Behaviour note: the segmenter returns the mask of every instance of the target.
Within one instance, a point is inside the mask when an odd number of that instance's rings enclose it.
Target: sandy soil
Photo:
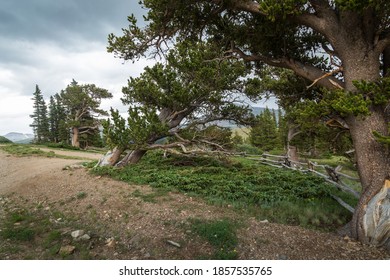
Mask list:
[[[238,233],[239,242],[236,249],[240,259],[390,259],[389,255],[381,250],[354,242],[348,238],[330,233],[324,233],[301,228],[258,221],[252,217],[245,216],[230,208],[209,205],[200,199],[174,192],[159,194],[148,186],[136,186],[102,177],[90,175],[84,168],[76,168],[64,169],[64,167],[78,165],[81,160],[35,157],[17,157],[0,151],[0,198],[34,207],[39,203],[49,214],[59,210],[66,217],[71,217],[95,238],[100,240],[115,239],[115,246],[108,246],[98,242],[90,248],[96,258],[121,259],[194,259],[211,254],[213,249],[209,244],[191,232],[189,225],[191,218],[206,220],[213,220],[225,218],[240,221],[242,225]],[[101,155],[97,154],[52,150],[58,153],[92,159],[98,159]],[[20,253],[10,254],[5,258],[17,259],[24,257]],[[180,244],[180,248],[170,245],[168,239]],[[78,229],[63,229],[69,231]]]

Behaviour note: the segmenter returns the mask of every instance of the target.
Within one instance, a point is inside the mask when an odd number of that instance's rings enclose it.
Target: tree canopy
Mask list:
[[[61,105],[65,108],[66,118],[66,127],[72,129],[72,146],[78,147],[80,146],[79,139],[79,134],[88,133],[98,130],[99,124],[98,117],[107,115],[106,111],[100,109],[101,100],[107,98],[111,98],[112,94],[105,89],[97,87],[96,85],[92,84],[79,85],[74,79],[71,84],[66,87],[66,89],[61,91],[60,95]]]
[[[140,77],[136,78],[130,77],[127,87],[123,88],[124,97],[122,99],[123,103],[130,106],[127,122],[116,111],[112,110],[112,121],[105,126],[109,142],[114,146],[120,146],[122,151],[127,148],[138,149],[147,149],[154,148],[157,140],[170,136],[173,142],[177,141],[182,145],[193,144],[200,141],[204,144],[207,133],[200,133],[209,125],[222,120],[229,120],[238,123],[249,123],[252,117],[249,107],[244,105],[237,94],[242,92],[244,83],[240,78],[246,75],[247,70],[242,62],[230,63],[224,61],[214,60],[216,51],[213,44],[189,44],[183,41],[178,47],[167,55],[166,64],[158,63],[151,67],[146,67]],[[170,147],[176,144],[170,143]]]
[[[29,116],[33,119],[33,123],[29,126],[33,128],[34,136],[34,140],[36,143],[40,143],[48,141],[49,137],[49,123],[47,113],[47,107],[41,91],[37,85],[32,99],[34,102],[33,108],[34,108],[33,114]]]

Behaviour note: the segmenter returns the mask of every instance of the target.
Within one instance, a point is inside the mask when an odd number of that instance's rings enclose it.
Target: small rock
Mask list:
[[[75,232],[74,230],[71,234],[71,236],[75,239],[76,239],[84,235],[84,230],[76,230]]]
[[[270,222],[266,219],[259,222],[264,224],[266,223],[268,223]]]
[[[179,243],[169,240],[165,241],[169,244],[178,248],[181,248],[181,245]]]
[[[350,242],[351,241],[350,237],[346,235],[343,239],[345,240],[343,241]]]
[[[114,239],[115,238],[110,238],[106,240],[106,246],[111,248],[115,247],[116,243]]]
[[[76,247],[74,246],[68,245],[66,245],[61,247],[58,253],[61,255],[70,255],[75,251]]]
[[[81,236],[80,239],[81,240],[86,240],[84,241],[89,240],[92,238],[87,234],[85,234]]]

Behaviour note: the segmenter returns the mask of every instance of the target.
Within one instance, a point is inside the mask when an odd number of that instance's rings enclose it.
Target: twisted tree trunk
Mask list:
[[[118,162],[115,166],[120,167],[127,166],[125,165],[132,164],[137,164],[145,154],[146,154],[147,150],[138,149],[136,150],[130,151],[122,160]]]
[[[362,190],[360,200],[353,216],[351,232],[353,237],[365,243],[369,243],[377,245],[385,245],[390,246],[389,242],[390,238],[390,184],[388,180],[390,179],[390,156],[388,148],[384,145],[377,142],[373,136],[372,132],[375,131],[387,136],[387,123],[385,114],[379,110],[371,112],[371,116],[361,117],[350,117],[348,121],[356,153],[358,172],[361,180]]]
[[[114,166],[119,160],[121,155],[124,151],[124,149],[119,147],[115,147],[114,149],[107,152],[99,161],[96,165],[95,167],[101,166],[99,167],[106,166]]]
[[[352,138],[355,151],[358,171],[362,187],[361,196],[352,219],[351,228],[351,235],[363,243],[370,244],[390,246],[390,196],[388,180],[390,179],[390,153],[389,148],[385,145],[376,141],[373,132],[377,132],[383,135],[389,135],[388,126],[389,122],[384,105],[369,106],[370,114],[367,116],[357,116],[351,115],[345,119],[348,124]],[[363,56],[361,50],[355,51],[351,48],[348,53],[345,53],[344,62],[345,89],[350,92],[357,92],[353,82],[363,80],[369,82],[376,82],[380,77],[378,72],[379,66],[378,54],[368,49]]]

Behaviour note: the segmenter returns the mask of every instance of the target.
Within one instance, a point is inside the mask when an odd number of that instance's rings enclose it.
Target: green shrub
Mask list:
[[[163,158],[161,153],[153,152],[148,154],[136,165],[128,166],[122,169],[110,168],[96,168],[93,172],[102,175],[107,175],[134,184],[148,184],[153,187],[163,190],[176,190],[200,196],[213,203],[222,204],[229,204],[236,207],[252,211],[258,216],[277,222],[331,230],[342,221],[346,223],[351,217],[349,213],[330,197],[330,193],[342,196],[334,187],[326,183],[323,179],[310,174],[304,174],[297,171],[282,170],[254,163],[244,159],[217,159],[206,157],[195,157],[191,158],[177,155],[167,158]],[[358,203],[354,199],[342,197],[352,205]],[[317,214],[310,216],[304,212]]]
[[[235,150],[240,153],[250,154],[255,155],[260,155],[264,152],[262,150],[250,144],[239,144],[235,146]]]

